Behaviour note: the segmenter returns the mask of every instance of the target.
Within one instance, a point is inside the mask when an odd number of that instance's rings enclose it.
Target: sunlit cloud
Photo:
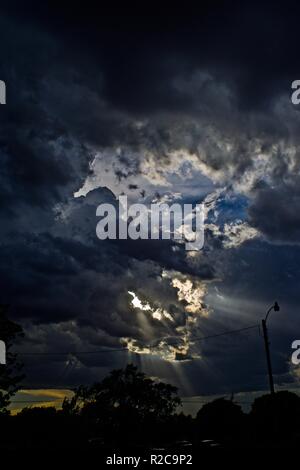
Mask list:
[[[152,308],[148,302],[142,302],[134,292],[130,291],[127,292],[132,296],[132,298],[131,303],[134,308],[142,310],[151,312],[152,318],[159,320],[161,320],[165,318],[173,322],[174,321],[172,317],[169,312],[162,308]]]
[[[192,280],[188,277],[180,274],[171,272],[172,271],[163,270],[162,277],[170,279],[170,283],[177,291],[177,297],[179,301],[184,303],[184,308],[187,313],[197,314],[201,316],[208,316],[208,311],[204,302],[204,298],[207,293],[207,287],[205,282],[197,280]]]
[[[197,327],[197,320],[202,316],[208,316],[208,311],[203,300],[206,294],[206,288],[205,284],[198,281],[193,282],[187,277],[181,279],[178,277],[172,277],[175,273],[164,271],[162,273],[162,279],[166,278],[170,280],[170,284],[176,291],[178,300],[181,304],[185,312],[185,324],[176,326],[172,331],[168,331],[164,337],[154,339],[150,344],[146,345],[142,342],[134,338],[123,338],[123,341],[128,349],[132,352],[142,354],[158,355],[165,360],[170,361],[181,361],[190,360],[196,357],[200,357],[198,353],[191,354],[190,347],[193,344],[191,340],[194,327]],[[152,318],[161,321],[168,320],[174,323],[172,315],[163,307],[152,307],[149,301],[142,301],[134,291],[127,291],[132,298],[130,303],[135,309],[150,313]]]
[[[223,244],[225,248],[232,248],[237,247],[247,241],[259,236],[259,231],[253,227],[252,227],[246,222],[237,221],[237,223],[233,223],[225,224],[224,229],[224,234],[226,238]]]

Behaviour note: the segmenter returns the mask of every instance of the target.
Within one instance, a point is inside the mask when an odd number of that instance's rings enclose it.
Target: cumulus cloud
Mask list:
[[[255,228],[251,227],[248,223],[244,222],[245,223],[240,222],[238,223],[225,224],[224,229],[224,234],[226,238],[224,242],[225,248],[230,248],[237,247],[246,241],[254,238],[258,236],[259,232]]]

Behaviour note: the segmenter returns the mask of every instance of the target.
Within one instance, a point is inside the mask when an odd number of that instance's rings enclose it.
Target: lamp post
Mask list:
[[[270,345],[268,337],[267,324],[267,320],[269,315],[272,310],[277,311],[281,310],[277,302],[276,302],[271,306],[267,312],[265,319],[262,320],[262,325],[264,340],[268,371],[269,379],[270,393],[273,394],[275,393],[274,386],[273,376],[272,371],[271,359],[269,345]]]

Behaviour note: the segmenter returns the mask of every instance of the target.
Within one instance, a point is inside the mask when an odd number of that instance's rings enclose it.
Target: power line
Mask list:
[[[214,338],[228,334],[232,334],[237,333],[248,330],[256,328],[259,328],[260,326],[259,324],[255,324],[250,326],[238,329],[232,330],[228,330],[224,332],[217,334],[207,336],[203,337],[192,336],[188,339],[190,339],[198,341],[205,340],[209,339]]]
[[[250,326],[238,329],[233,330],[229,330],[216,334],[205,336],[190,336],[189,339],[193,341],[201,341],[209,339],[215,338],[229,334],[232,334],[241,332],[256,328],[259,329],[260,327],[260,325],[259,324],[255,324]],[[168,344],[173,344],[169,342],[168,342]]]
[[[57,352],[19,352],[18,354],[22,356],[50,356],[79,355],[100,354],[104,353],[119,352],[129,352],[128,348],[122,347],[124,348],[115,348],[105,349],[90,351],[79,351]],[[238,333],[257,328],[259,331],[260,325],[256,324],[245,327],[237,329],[224,331],[216,334],[204,336],[192,336],[189,338],[193,341],[201,341],[215,338],[227,335],[232,334]],[[57,398],[42,400],[43,399],[35,400],[11,400],[11,403],[21,404],[50,403],[62,402],[65,397]],[[187,398],[189,399],[181,399],[182,403],[191,404],[205,404],[210,402],[213,400],[195,399]],[[253,401],[240,400],[233,400],[237,403],[244,404],[249,404]],[[64,369],[63,374],[66,372]]]
[[[116,352],[126,352],[124,351],[135,353],[124,346],[123,348],[105,349],[90,351],[77,351],[55,352],[17,352],[21,356],[54,356],[75,355],[81,355],[98,354]],[[189,339],[197,341],[201,341],[219,337],[224,335],[237,333],[260,327],[260,324],[250,325],[250,326],[237,329],[233,330],[228,330],[217,334],[205,336],[191,336]],[[152,345],[148,347],[153,347]]]
[[[81,354],[79,355],[94,354],[106,353],[115,352],[128,351],[128,348],[116,348],[114,349],[106,349],[91,351],[77,351],[57,352],[19,352],[17,353],[21,356],[50,356],[54,355],[58,356],[67,355],[76,355]]]

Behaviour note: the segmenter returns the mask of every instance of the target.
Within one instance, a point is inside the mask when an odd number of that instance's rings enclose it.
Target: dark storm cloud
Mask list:
[[[161,110],[186,110],[190,113],[193,106],[192,98],[183,97],[168,85],[178,73],[190,75],[193,70],[209,68],[225,80],[233,80],[242,108],[263,107],[281,90],[286,88],[299,71],[296,56],[298,6],[276,5],[266,2],[252,2],[246,6],[236,2],[201,2],[201,8],[191,5],[189,9],[161,6],[159,13],[155,10],[143,13],[138,6],[125,7],[92,6],[83,13],[81,5],[72,4],[72,9],[56,2],[44,3],[42,9],[38,2],[29,2],[16,8],[16,2],[5,2],[2,7],[9,17],[13,17],[18,25],[23,24],[56,37],[64,44],[66,58],[81,58],[83,66],[97,70],[96,63],[100,65],[104,73],[105,94],[108,100],[114,107],[142,113]],[[97,78],[90,76],[90,83],[95,83]]]
[[[298,175],[295,175],[292,182],[287,183],[281,182],[275,187],[271,187],[265,184],[260,185],[256,190],[253,203],[249,210],[249,214],[251,223],[264,233],[268,239],[283,243],[299,244],[300,240],[300,218],[299,214],[300,200],[300,183]]]
[[[82,175],[88,171],[88,164],[90,157],[83,144],[74,139],[70,133],[58,119],[47,111],[45,104],[47,94],[43,82],[51,72],[51,61],[61,60],[53,41],[45,35],[31,31],[23,26],[18,28],[18,35],[13,30],[18,26],[13,21],[1,18],[1,29],[6,41],[1,43],[1,54],[3,61],[1,67],[1,73],[8,85],[9,106],[2,108],[1,119],[0,147],[1,157],[1,208],[6,214],[15,215],[22,210],[22,206],[37,207],[43,207],[48,211],[50,206],[64,198],[67,192],[75,191],[82,180]],[[37,44],[45,52],[41,55],[37,48]]]
[[[87,197],[74,199],[73,195],[93,172],[90,165],[97,152],[110,149],[107,159],[112,159],[117,147],[122,147],[113,168],[120,182],[140,174],[145,152],[153,153],[156,169],[173,169],[172,151],[184,149],[188,155],[195,154],[209,176],[232,188],[239,184],[249,200],[249,221],[271,241],[298,243],[299,231],[297,217],[299,156],[274,151],[273,146],[280,145],[289,149],[299,143],[297,110],[285,104],[276,108],[277,101],[289,93],[290,84],[300,73],[296,57],[298,8],[283,16],[281,6],[253,3],[245,7],[238,2],[206,2],[198,12],[182,8],[164,11],[161,17],[152,13],[131,15],[127,7],[117,12],[101,8],[68,7],[61,4],[28,2],[24,6],[12,1],[3,3],[0,79],[7,80],[8,105],[1,108],[0,150],[1,162],[0,184],[2,301],[11,304],[15,317],[24,323],[26,334],[24,348],[39,350],[88,350],[105,346],[120,347],[120,338],[129,336],[144,346],[167,331],[176,336],[175,328],[183,323],[183,306],[169,282],[160,278],[163,268],[202,280],[223,279],[225,293],[232,297],[257,295],[262,303],[273,296],[274,279],[270,280],[269,269],[275,269],[277,292],[291,294],[294,281],[283,275],[289,255],[281,258],[262,247],[267,270],[256,269],[262,258],[258,248],[249,254],[234,248],[235,257],[224,251],[221,237],[208,232],[204,254],[193,263],[187,260],[182,249],[175,251],[171,242],[122,242],[100,243],[95,236],[95,206],[101,202],[115,202],[113,193],[103,187],[89,193]],[[216,379],[200,364],[201,373],[208,383],[198,393],[214,393],[224,380],[241,388],[250,382],[244,367],[245,356],[235,365],[236,353],[252,355],[251,386],[261,387],[261,366],[256,339],[245,353],[238,349],[238,340],[220,356],[221,342],[205,347],[202,352],[223,375]],[[173,313],[176,325],[164,324],[132,309],[127,291],[133,289],[145,302],[150,298]],[[73,370],[76,383],[92,380],[101,370],[122,362],[115,355],[82,358],[81,366]],[[53,381],[62,360],[48,360],[42,368],[39,362],[33,366],[29,379],[36,383]],[[268,155],[271,163],[267,168],[268,178],[266,182],[256,165],[257,148]],[[222,330],[233,319],[216,307],[211,329]],[[297,270],[294,264],[291,268],[292,279],[296,279]],[[193,375],[198,368],[191,363],[188,367]],[[281,363],[276,370],[280,374],[286,371]],[[279,349],[286,349],[286,336]],[[291,296],[291,310],[297,299]]]

